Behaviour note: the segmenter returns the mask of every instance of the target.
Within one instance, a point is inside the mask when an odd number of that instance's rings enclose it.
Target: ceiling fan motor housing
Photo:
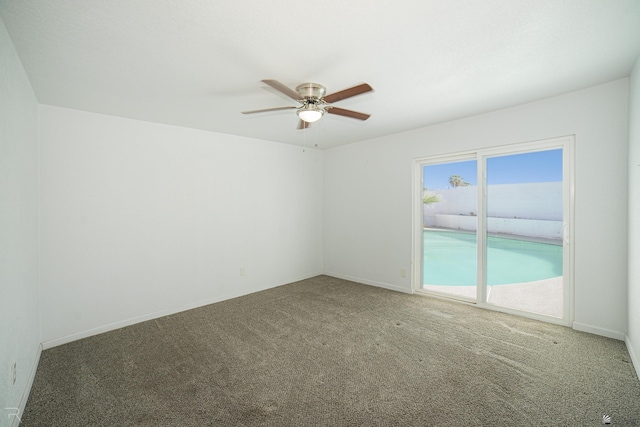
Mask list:
[[[320,99],[324,97],[326,93],[326,88],[320,84],[314,83],[304,83],[296,86],[296,91],[301,97],[303,99],[313,98]]]

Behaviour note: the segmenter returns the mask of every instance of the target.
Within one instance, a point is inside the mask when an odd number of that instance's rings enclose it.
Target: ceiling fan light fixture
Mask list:
[[[308,123],[312,123],[317,121],[324,115],[324,110],[313,105],[309,104],[297,110],[297,114],[300,119]]]

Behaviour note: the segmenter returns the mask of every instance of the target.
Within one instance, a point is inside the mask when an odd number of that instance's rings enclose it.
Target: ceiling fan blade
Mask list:
[[[259,113],[264,112],[281,110],[294,109],[298,108],[300,107],[292,106],[288,106],[284,107],[278,107],[263,109],[247,111],[243,111],[242,114],[248,114]]]
[[[311,124],[311,123],[304,121],[300,119],[297,128],[298,130],[303,129],[305,129],[312,125]]]
[[[374,90],[368,83],[364,83],[359,85],[328,95],[322,98],[328,103],[332,103],[351,97]]]
[[[371,116],[368,114],[362,113],[351,110],[335,107],[331,107],[326,110],[327,113],[339,115],[348,117],[361,120],[366,120]]]
[[[265,83],[284,94],[295,100],[299,100],[301,98],[299,94],[285,85],[280,82],[276,80],[265,79],[261,81]]]

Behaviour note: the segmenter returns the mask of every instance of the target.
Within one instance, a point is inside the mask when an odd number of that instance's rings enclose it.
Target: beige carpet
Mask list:
[[[602,415],[611,415],[613,425],[640,425],[640,385],[623,342],[575,331],[571,329],[422,296],[412,296],[323,276],[128,327],[44,351],[21,426],[490,426],[602,426]]]

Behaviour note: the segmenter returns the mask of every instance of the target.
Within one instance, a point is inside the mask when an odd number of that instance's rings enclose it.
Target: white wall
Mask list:
[[[487,213],[488,217],[509,218],[520,218],[561,221],[563,217],[562,206],[562,182],[538,182],[534,183],[502,184],[488,185],[488,200]],[[470,214],[477,215],[477,186],[465,186],[456,188],[437,190],[429,190],[428,194],[438,195],[439,202],[426,204],[424,211],[433,214],[469,215]]]
[[[563,235],[563,221],[557,221],[539,220],[492,217],[487,217],[487,233],[491,234],[494,233],[510,235],[514,237],[522,236],[552,240],[559,244]],[[478,225],[478,218],[474,216],[470,216],[443,214],[436,214],[429,216],[425,216],[423,222],[428,227],[434,227],[475,232]]]
[[[640,219],[640,94],[640,57],[634,67],[630,80],[630,122],[628,163],[629,169],[629,272],[628,299],[628,327],[627,346],[632,356],[636,370],[640,376]]]
[[[41,254],[43,338],[47,347],[145,319],[253,292],[322,273],[322,152],[284,144],[113,117],[40,105],[41,231]]]
[[[575,328],[622,338],[627,328],[627,197],[628,78],[610,83],[536,102],[464,119],[331,149],[325,152],[324,259],[325,273],[409,292],[411,288],[411,277],[401,277],[401,270],[411,271],[412,225],[412,159],[422,157],[575,134],[576,140],[575,297]]]
[[[500,233],[557,240],[562,238],[562,190],[562,182],[537,182],[539,183],[498,184],[488,185],[487,229],[488,233]],[[424,204],[423,209],[423,224],[428,227],[439,227],[475,231],[477,227],[477,186],[465,186],[454,188],[430,191],[427,193],[438,196],[439,202]]]
[[[7,426],[16,421],[14,408],[23,409],[39,354],[40,328],[38,285],[38,185],[37,102],[27,77],[14,48],[3,22],[0,20],[0,426]],[[11,375],[11,366],[15,361],[17,370],[16,383],[12,386]]]

